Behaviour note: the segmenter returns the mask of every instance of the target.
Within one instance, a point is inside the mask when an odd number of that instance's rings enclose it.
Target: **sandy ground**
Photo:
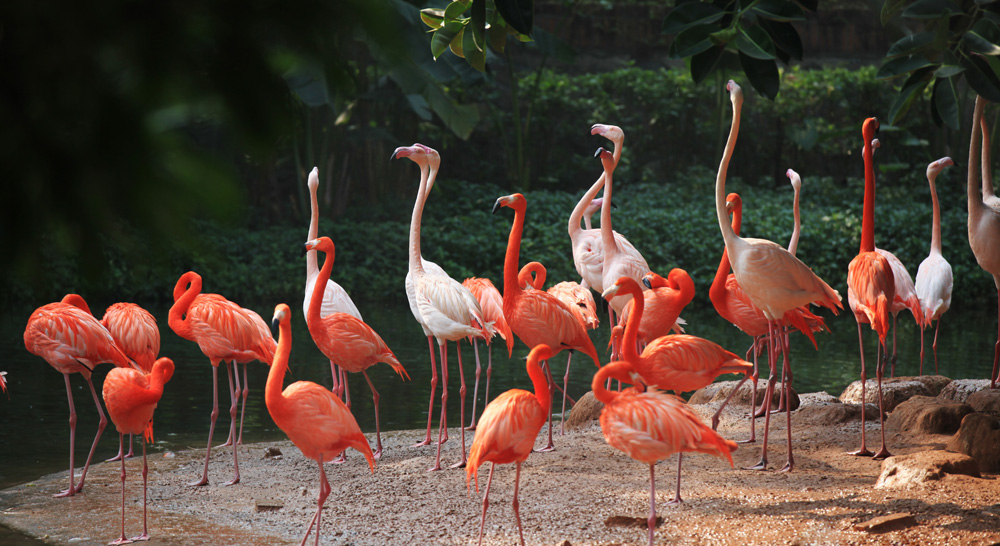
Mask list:
[[[656,544],[747,546],[757,544],[932,544],[991,545],[1000,543],[1000,484],[994,475],[977,478],[949,474],[939,481],[892,490],[874,489],[882,463],[844,454],[858,444],[860,426],[857,422],[834,426],[797,422],[792,412],[796,469],[790,473],[775,472],[785,463],[785,417],[772,418],[768,471],[741,470],[761,459],[760,424],[756,444],[744,444],[734,453],[735,469],[725,461],[705,455],[689,455],[684,459],[681,506],[667,506],[675,488],[676,458],[657,464],[657,513],[664,519],[656,531]],[[166,545],[283,544],[299,542],[314,511],[319,485],[317,463],[307,460],[288,442],[248,445],[240,447],[241,484],[222,486],[233,474],[230,448],[213,449],[209,486],[193,488],[184,484],[200,476],[204,451],[196,450],[151,458],[149,477],[149,543]],[[326,465],[332,491],[323,513],[323,545],[435,544],[475,544],[482,508],[480,495],[466,490],[464,469],[428,473],[435,453],[433,447],[410,448],[422,433],[412,431],[384,433],[385,452],[372,476],[360,454],[350,451],[345,465]],[[649,468],[606,445],[597,423],[556,437],[556,452],[532,454],[521,471],[520,508],[527,545],[599,545],[646,544],[649,501]],[[120,465],[105,463],[92,467],[83,493],[65,500],[50,497],[68,482],[65,471],[0,492],[0,523],[55,544],[102,545],[118,537],[120,520]],[[510,545],[519,542],[512,509],[514,465],[498,466],[492,489],[483,544]],[[141,459],[127,462],[126,533],[131,537],[141,532]],[[917,525],[881,534],[855,530],[854,526],[882,515],[912,513]],[[891,437],[888,444],[896,455],[943,447],[948,436]],[[748,438],[747,408],[737,408],[725,415],[719,431],[735,441]],[[442,466],[458,462],[458,429],[452,429],[443,450]],[[868,430],[870,446],[877,447],[877,422]],[[707,419],[714,405],[693,406]],[[480,469],[481,487],[485,487],[488,465]],[[273,447],[281,451],[280,459],[266,456]],[[258,504],[276,504],[281,508],[257,509]]]

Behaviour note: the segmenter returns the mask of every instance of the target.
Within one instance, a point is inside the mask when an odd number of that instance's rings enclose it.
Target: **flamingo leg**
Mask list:
[[[429,343],[431,367],[432,374],[431,381],[431,389],[428,413],[428,419],[425,439],[410,447],[419,447],[431,444],[431,428],[432,424],[434,399],[438,382],[438,376],[434,353],[433,340],[432,336],[427,337]]]
[[[190,486],[202,486],[208,484],[208,469],[212,446],[212,439],[216,422],[219,415],[217,386],[218,380],[218,364],[213,364],[213,409],[211,413],[211,420],[206,457],[203,474],[201,480],[189,483]]]
[[[523,535],[522,524],[519,512],[519,501],[518,497],[519,487],[519,481],[522,461],[517,461],[516,466],[515,483],[512,504],[513,511],[515,515],[521,546],[525,546],[525,543]]]
[[[938,334],[941,322],[942,317],[938,317],[937,324],[935,330],[935,334],[934,339],[932,344],[932,348],[934,356],[935,366],[935,374],[938,374],[938,365],[937,348],[937,344]]]
[[[755,337],[749,351],[753,351],[753,359],[754,367],[751,375],[752,387],[750,413],[750,426],[751,424],[750,438],[740,443],[755,443],[756,439],[755,429],[756,409],[756,396],[759,377],[758,364],[758,359],[759,353],[758,346],[761,341],[759,337]],[[746,359],[749,359],[749,352]]]
[[[544,452],[553,451],[554,447],[552,437],[552,409],[550,404],[548,420],[548,430],[547,443],[545,447],[532,450],[536,452]],[[548,381],[550,396],[554,395],[555,389],[555,383],[551,373],[551,370],[546,360],[544,364],[546,375]]]
[[[655,464],[651,463],[650,465],[650,515],[647,521],[649,541],[649,546],[653,546],[654,540],[654,531],[656,526],[655,499]]]
[[[52,496],[56,497],[62,497],[74,495],[76,491],[74,483],[74,464],[75,442],[75,430],[78,418],[75,409],[70,382],[69,374],[64,374],[68,401],[70,412],[69,422],[70,426],[70,448],[69,455],[70,459],[69,472],[70,488]]]
[[[777,328],[773,321],[768,320],[768,347],[769,376],[763,404],[765,408],[770,409],[773,398],[774,389],[776,380],[775,374],[777,369],[777,350],[775,342],[776,333]],[[764,415],[765,419],[761,459],[756,465],[746,468],[752,470],[765,470],[767,466],[767,448],[769,436],[769,423],[771,412],[766,410]]]
[[[132,446],[134,438],[134,435],[130,434],[129,435],[130,440],[128,444],[129,446],[129,450],[127,454],[123,454],[124,449],[120,446],[119,452],[113,457],[109,459],[105,460],[105,462],[114,462],[119,460],[123,456],[127,458],[131,458],[134,456]]]
[[[245,411],[249,391],[248,384],[247,363],[243,363],[242,367],[243,369],[243,378],[242,401],[240,416],[239,432],[237,442],[238,445],[243,445],[242,436]]]
[[[872,452],[867,449],[865,440],[866,386],[867,377],[865,365],[861,323],[859,321],[858,326],[859,345],[861,352],[861,372],[860,376],[862,389],[861,404],[861,445],[859,449],[853,452],[849,452],[849,454],[859,456],[871,456]]]
[[[890,377],[895,377],[895,369],[897,361],[897,321],[898,313],[893,313],[893,323],[892,327],[893,331],[893,348],[891,360]]]
[[[462,356],[460,344],[460,340],[455,341],[460,377],[460,419],[459,423],[461,452],[462,456],[460,462],[450,466],[450,468],[464,468],[467,461],[465,435],[466,430],[462,425],[464,422],[464,413],[465,399],[467,391],[462,361]]]
[[[126,538],[124,530],[125,524],[125,482],[126,478],[125,465],[125,461],[123,457],[121,459],[121,471],[120,476],[122,489],[121,504],[121,511],[122,515],[121,522],[121,534],[120,538],[109,543],[109,546],[114,546],[133,542],[127,538]],[[123,451],[124,445],[124,435],[120,433],[120,447]]]
[[[343,367],[337,365],[335,373],[339,377],[338,381],[342,394],[343,392],[346,407],[350,410],[351,406],[351,402],[349,390],[349,385],[347,379],[347,374]],[[344,450],[336,457],[330,461],[333,464],[342,464],[346,462],[346,450]],[[377,398],[376,399],[376,425],[378,430],[378,419]],[[380,435],[377,434],[377,438],[380,446]],[[377,392],[375,392],[373,387],[373,393],[377,396]]]
[[[362,370],[362,373],[368,384],[372,392],[375,411],[377,447],[373,457],[376,459],[380,459],[382,452],[382,446],[380,436],[379,402],[380,397],[379,394],[375,388],[373,383],[368,375],[366,370]]]
[[[316,543],[318,546],[321,527],[321,514],[325,501],[330,493],[331,489],[324,470],[321,455],[319,465],[320,471],[318,504],[318,508],[300,544],[300,546],[304,546],[312,529],[314,522],[316,527]]]
[[[743,379],[740,380],[736,387],[734,387],[719,408],[713,415],[711,420],[712,424],[712,430],[716,430],[720,420],[721,414],[730,401],[743,385],[751,376],[750,374],[746,374]]]
[[[231,421],[235,422],[235,410],[238,406],[238,402],[241,391],[241,387],[239,382],[238,369],[238,365],[234,362],[226,364],[227,377],[229,381],[230,390],[231,406],[230,414],[231,416]],[[229,434],[225,443],[215,447],[227,447],[232,445],[235,440],[235,429],[231,425]],[[235,388],[234,385],[234,376],[235,378]]]
[[[496,463],[491,462],[491,467],[485,491],[484,496],[481,520],[481,525],[479,535],[478,545],[481,546],[485,522],[485,518],[489,503],[488,498]]]
[[[230,386],[230,391],[232,402],[230,410],[230,436],[233,440],[232,446],[233,450],[234,470],[234,479],[223,485],[236,485],[240,480],[238,461],[238,452],[235,440],[236,413],[237,405],[237,398],[231,381]],[[235,388],[239,388],[238,381],[238,373],[234,369],[237,384]],[[227,363],[227,375],[229,375],[230,363]],[[231,363],[235,366],[235,360]]]
[[[676,486],[675,498],[667,503],[667,505],[675,505],[683,503],[680,493],[681,483],[681,472],[683,453],[679,451],[677,454],[678,458]],[[655,519],[654,521],[654,527],[655,525]]]
[[[143,531],[141,535],[132,538],[133,541],[148,541],[149,539],[147,524],[147,486],[148,468],[146,454],[146,442],[144,437],[143,439],[143,467],[142,471],[143,483]]]
[[[887,348],[885,347],[884,343],[880,343],[883,358],[877,359],[876,374],[878,387],[879,409],[879,414],[881,441],[881,447],[873,456],[874,459],[884,459],[892,455],[887,449],[885,440],[884,423],[884,410],[882,390],[882,381],[887,360],[889,360]]]
[[[920,350],[919,367],[919,371],[918,375],[923,375],[922,369],[924,357],[924,336],[925,326],[921,323],[920,334],[921,332],[920,341]]]
[[[84,482],[92,459],[95,453],[100,438],[107,425],[108,420],[104,412],[98,395],[94,386],[91,378],[87,378],[87,382],[99,414],[98,430],[93,443],[78,483],[77,484],[75,492],[80,492],[83,488]]]
[[[993,370],[991,376],[991,389],[996,387],[996,382],[998,379],[998,365],[1000,365],[1000,286],[998,286],[997,294],[998,296],[998,329],[997,340],[995,344],[993,367]]]
[[[490,380],[492,373],[492,359],[491,355],[492,351],[492,347],[491,344],[488,344],[488,364],[486,372],[486,386],[484,396],[484,408],[487,403],[488,405],[489,397],[489,390]]]
[[[794,466],[794,461],[792,449],[791,420],[790,414],[791,410],[790,396],[791,390],[791,378],[792,376],[789,357],[790,341],[789,335],[787,333],[781,337],[782,347],[784,362],[788,370],[787,379],[783,384],[783,388],[787,402],[785,409],[786,419],[786,428],[787,456],[786,465],[779,471],[784,472],[789,472],[793,470]]]
[[[447,410],[447,384],[448,378],[446,342],[440,344],[441,356],[442,392],[441,399],[441,413],[439,421],[439,433],[437,453],[435,464],[429,471],[436,471],[441,469],[440,464],[441,446],[446,441],[447,419],[446,408]]]
[[[568,351],[568,355],[566,369],[563,379],[564,380],[563,387],[563,394],[560,429],[560,435],[565,435],[564,427],[566,419],[566,404],[568,395],[567,392],[569,375],[571,360],[573,355],[572,351]]]
[[[476,368],[474,388],[471,417],[470,422],[466,430],[473,431],[475,430],[476,418],[476,409],[478,394],[478,387],[481,374],[481,365],[478,348],[477,338],[473,338],[473,344],[476,363]]]
[[[332,376],[332,382],[331,391],[343,400],[343,387],[341,381],[340,382],[341,377],[339,371],[339,367],[330,359],[331,372]]]

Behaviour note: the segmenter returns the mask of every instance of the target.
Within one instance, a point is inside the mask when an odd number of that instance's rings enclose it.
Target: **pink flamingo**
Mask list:
[[[324,504],[331,490],[323,465],[350,447],[362,453],[374,474],[375,459],[368,442],[348,408],[335,394],[318,384],[307,381],[298,381],[282,389],[284,377],[287,371],[292,342],[291,335],[290,310],[286,304],[277,304],[272,322],[279,328],[279,338],[275,356],[269,371],[265,389],[265,401],[269,412],[275,423],[299,449],[306,458],[317,461],[319,469],[319,484],[318,507],[299,546],[304,546],[315,524],[317,546],[321,527],[321,515]]]
[[[509,354],[512,350],[513,344],[513,335],[503,315],[502,306],[502,297],[499,291],[488,278],[471,277],[463,280],[462,285],[470,291],[479,303],[487,326],[486,330],[489,335],[484,340],[487,345],[488,355],[488,366],[486,372],[486,380],[484,400],[484,404],[489,401],[489,385],[492,372],[492,338],[498,333],[507,345]],[[479,356],[477,338],[472,336],[472,341],[476,358],[476,377],[475,381],[470,426],[465,430],[475,430],[476,416],[476,406],[478,395],[478,387],[482,369]]]
[[[991,373],[991,388],[995,388],[998,377],[998,363],[1000,363],[1000,211],[991,207],[981,197],[982,193],[977,187],[976,174],[976,165],[981,159],[975,155],[978,151],[978,140],[982,131],[977,131],[976,128],[981,126],[985,102],[981,97],[977,96],[974,113],[972,138],[970,144],[968,175],[968,231],[969,243],[979,265],[992,276],[997,290],[998,310],[998,331],[994,351],[993,369]],[[988,169],[988,165],[984,164],[983,169]]]
[[[630,383],[637,383],[631,376],[635,373],[629,362],[617,361],[606,365],[598,370],[592,381],[592,390],[596,399],[605,405],[599,418],[602,432],[607,443],[637,461],[647,463],[650,470],[650,515],[648,520],[649,542],[652,546],[656,522],[655,463],[675,453],[698,452],[723,457],[733,465],[731,454],[737,447],[736,443],[725,439],[701,422],[697,415],[679,398],[653,389],[642,391],[636,388],[628,388],[620,392],[609,391],[604,384],[611,378]],[[678,491],[680,478],[678,474]]]
[[[595,365],[600,367],[596,350],[583,325],[566,305],[553,295],[540,290],[523,290],[518,281],[518,266],[521,241],[526,212],[526,199],[521,193],[499,197],[493,207],[493,214],[501,207],[512,208],[515,214],[508,241],[504,264],[504,286],[503,291],[504,315],[514,334],[531,349],[543,343],[557,351],[564,349],[579,350],[591,357]],[[553,450],[550,410],[548,442],[542,450]],[[548,376],[551,382],[551,370]]]
[[[990,208],[1000,213],[1000,198],[995,195],[993,187],[992,177],[990,143],[990,138],[987,123],[984,116],[980,124],[983,142],[982,143],[982,201]]]
[[[322,252],[326,256],[315,286],[312,300],[306,317],[308,329],[313,340],[323,354],[347,372],[362,373],[372,392],[376,424],[376,449],[373,456],[377,459],[381,457],[382,447],[380,436],[379,401],[380,397],[367,372],[368,368],[380,362],[388,363],[400,377],[409,379],[407,372],[380,336],[368,325],[353,315],[335,312],[325,316],[320,316],[325,281],[329,278],[335,258],[335,245],[329,237],[321,237],[305,243],[304,250]]]
[[[327,283],[324,289],[320,316],[325,316],[337,312],[347,313],[363,321],[362,315],[344,288],[331,279]],[[317,195],[319,183],[318,168],[314,167],[308,176],[307,183],[310,194],[311,213],[307,240],[313,240],[318,238],[319,228],[319,209]],[[318,260],[316,251],[308,251],[306,255],[307,272],[303,303],[303,316],[307,316],[309,306],[319,272]],[[331,361],[331,370],[333,377],[333,391],[342,397],[346,394],[349,401],[348,384],[344,381],[345,377],[344,373]]]
[[[109,544],[116,545],[149,539],[146,512],[148,466],[146,458],[146,441],[152,441],[152,419],[154,411],[163,393],[164,384],[170,380],[174,371],[174,364],[172,360],[164,357],[153,362],[148,373],[128,368],[116,368],[110,371],[105,380],[102,393],[112,421],[115,425],[120,437],[120,453],[124,446],[124,434],[144,434],[143,443],[143,534],[131,539],[126,538],[124,530],[125,524],[125,458],[121,456],[122,512],[121,537]]]
[[[467,336],[486,338],[485,323],[479,303],[469,290],[441,270],[428,267],[428,262],[422,260],[420,250],[420,227],[423,208],[438,171],[440,159],[438,152],[420,143],[412,146],[396,148],[392,158],[406,157],[417,163],[421,170],[421,182],[411,219],[409,246],[409,270],[407,278],[413,294],[411,309],[425,330],[437,339],[441,353],[442,384],[441,411],[437,456],[435,464],[430,470],[439,470],[441,445],[447,438],[447,341],[455,341],[458,355],[460,378],[460,408],[461,460],[452,467],[463,467],[466,463],[464,415],[464,403],[467,390],[464,378],[459,341]],[[429,441],[430,417],[433,407],[433,397],[437,380],[435,372],[432,376],[432,390],[428,421],[428,438],[416,445],[426,445]]]
[[[233,387],[233,376],[229,361],[241,362],[251,358],[270,363],[273,357],[267,338],[273,341],[269,334],[263,339],[252,318],[238,305],[217,294],[202,294],[202,277],[190,270],[179,278],[174,289],[174,303],[168,314],[168,324],[175,333],[185,339],[196,342],[201,350],[209,359],[213,367],[213,407],[205,463],[202,478],[188,485],[200,486],[208,484],[208,467],[212,446],[212,438],[218,414],[218,364],[225,360],[230,384],[231,408],[230,438],[235,437],[237,399]],[[234,478],[225,485],[233,485],[240,481],[236,443],[233,441]]]
[[[673,332],[684,333],[681,325],[685,322],[678,316],[692,300],[695,294],[695,285],[689,274],[684,269],[672,268],[666,279],[654,272],[647,273],[642,279],[642,285],[647,288],[642,293],[645,303],[645,309],[638,327],[637,340],[641,347],[658,338]],[[619,325],[626,326],[634,302],[629,299],[619,320]]]
[[[92,372],[98,364],[111,363],[118,367],[135,366],[116,344],[112,336],[92,315],[84,302],[83,309],[72,303],[75,299],[83,303],[83,298],[75,294],[64,296],[63,301],[46,304],[36,309],[29,317],[23,337],[26,349],[33,354],[41,357],[64,376],[70,413],[69,488],[58,493],[54,497],[72,496],[82,490],[88,469],[101,435],[108,423],[91,378]],[[77,419],[70,383],[70,373],[80,373],[88,384],[100,418],[97,432],[78,484],[74,485],[75,432]]]
[[[786,312],[810,304],[822,305],[836,312],[841,306],[839,294],[813,273],[811,269],[784,248],[768,240],[738,237],[732,227],[726,214],[725,195],[725,183],[728,167],[738,135],[743,96],[742,89],[731,79],[727,86],[733,106],[733,118],[731,130],[717,176],[715,194],[717,218],[735,278],[753,304],[763,312],[768,321],[768,334],[770,339],[769,362],[770,374],[765,399],[765,407],[770,407],[774,387],[777,358],[777,340],[781,328],[786,322]],[[791,437],[790,405],[786,405],[788,460],[783,470],[791,470],[794,466]],[[766,469],[768,430],[770,411],[765,417],[765,429],[761,461],[753,469]],[[782,351],[787,362],[788,344],[782,341]],[[788,389],[787,381],[783,388]]]
[[[926,175],[929,183],[932,202],[932,231],[929,255],[920,264],[917,272],[915,287],[922,308],[921,333],[920,369],[921,376],[924,353],[923,335],[925,328],[930,326],[932,322],[937,321],[932,345],[935,363],[935,373],[938,373],[937,340],[942,316],[950,307],[953,284],[953,275],[951,266],[941,253],[941,218],[935,183],[937,177],[944,168],[956,164],[950,157],[945,157],[928,164]]]
[[[487,405],[478,423],[466,469],[468,487],[470,479],[475,478],[478,493],[478,467],[485,462],[491,462],[490,471],[484,496],[478,544],[482,544],[486,513],[489,505],[488,497],[496,464],[515,463],[516,467],[514,492],[512,504],[517,524],[521,545],[525,545],[519,511],[518,489],[521,465],[531,453],[534,442],[551,409],[551,392],[546,382],[546,377],[539,365],[539,361],[551,358],[556,353],[548,345],[540,344],[531,349],[525,366],[534,388],[534,393],[519,389],[512,389],[503,393]]]

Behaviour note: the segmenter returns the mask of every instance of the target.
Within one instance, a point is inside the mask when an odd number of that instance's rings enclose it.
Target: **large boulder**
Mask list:
[[[980,413],[971,413],[964,418],[957,433],[950,439],[946,448],[971,456],[976,462],[980,471],[993,473],[1000,472],[1000,418]]]
[[[845,404],[835,397],[826,393],[809,393],[801,396],[802,404],[796,415],[796,420],[801,423],[827,426],[825,425],[837,424],[860,420],[862,408],[861,404]],[[878,421],[879,415],[877,404],[865,404],[866,419]],[[826,396],[813,396],[817,394]]]
[[[930,392],[929,396],[937,396],[946,386],[952,382],[952,379],[945,376],[937,375],[921,375],[917,376],[902,376],[890,379],[890,381],[918,381],[926,385]]]
[[[985,389],[973,393],[969,395],[966,402],[977,412],[990,414],[1000,416],[1000,389]]]
[[[973,379],[959,379],[951,381],[938,395],[941,398],[962,402],[966,402],[970,395],[978,391],[989,389],[990,383],[988,379],[981,380]]]
[[[932,434],[951,434],[958,430],[963,418],[974,410],[967,404],[930,396],[915,396],[897,406],[885,423],[888,430],[899,432],[908,432]]]
[[[565,427],[571,430],[589,425],[594,420],[598,419],[604,406],[594,396],[592,391],[589,391],[580,398],[572,408],[565,423]]]
[[[916,395],[931,396],[933,391],[923,382],[907,378],[883,378],[882,387],[883,410],[888,413],[893,411],[899,404]],[[845,403],[852,404],[861,404],[862,386],[861,380],[857,380],[848,385],[841,395],[840,400]],[[878,389],[878,382],[874,379],[868,379],[865,385],[865,403],[879,404]]]
[[[899,488],[940,479],[946,474],[959,474],[980,477],[976,462],[970,457],[964,454],[938,450],[931,450],[898,456],[892,456],[883,461],[881,474],[876,483],[875,488]]]
[[[689,400],[689,404],[705,404],[724,401],[740,381],[722,381],[713,383],[695,392]],[[729,407],[750,406],[753,389],[753,384],[747,380],[739,389],[730,401]],[[758,407],[762,404],[766,390],[767,380],[758,381],[756,400]],[[777,408],[780,400],[780,390],[782,386],[782,382],[776,382],[772,402],[772,408]],[[800,402],[798,394],[792,386],[789,394],[793,411],[799,408]]]

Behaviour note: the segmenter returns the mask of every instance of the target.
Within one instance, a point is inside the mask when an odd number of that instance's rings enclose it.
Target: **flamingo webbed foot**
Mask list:
[[[762,471],[767,469],[767,463],[766,459],[763,459],[754,465],[742,468],[745,470],[751,470]]]
[[[132,538],[131,540],[134,542],[144,541],[148,541],[149,539],[149,535],[145,533],[142,534]]]
[[[188,483],[188,486],[196,487],[208,485],[208,481],[207,477],[203,477],[202,479],[192,482]]]
[[[871,451],[865,448],[861,448],[855,451],[849,452],[847,454],[855,456],[868,457],[872,456],[873,454]]]
[[[468,462],[464,460],[448,467],[454,469],[461,468],[465,468],[467,463]]]
[[[540,448],[533,449],[533,452],[540,452],[538,453],[546,452],[550,452],[555,450],[554,445],[550,443],[547,446]]]
[[[410,446],[412,448],[422,447],[430,444],[431,440],[429,436],[427,438]]]
[[[476,425],[474,424],[465,428],[466,431],[475,431],[476,429]]]
[[[80,489],[72,488],[63,490],[56,494],[52,495],[54,499],[55,498],[62,498],[72,496],[76,494]]]
[[[678,496],[673,499],[665,503],[666,506],[679,505],[683,504],[684,502],[682,498]]]
[[[788,461],[785,466],[778,470],[779,473],[787,472],[791,472],[794,468],[794,462],[790,461]]]
[[[873,460],[881,460],[892,456],[892,454],[883,446],[879,451],[872,455]]]
[[[240,481],[240,477],[238,476],[232,480],[223,484],[223,485],[228,486],[234,485],[239,483]]]
[[[129,539],[124,536],[114,541],[108,543],[108,546],[117,546],[119,545],[132,543],[132,540]]]

